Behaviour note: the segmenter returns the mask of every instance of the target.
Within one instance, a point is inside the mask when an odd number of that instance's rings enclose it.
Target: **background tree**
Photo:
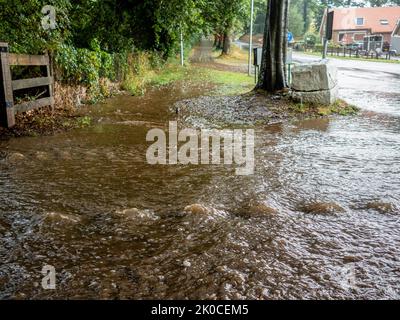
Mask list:
[[[257,34],[264,33],[266,14],[266,0],[254,0],[254,13],[253,30],[254,34]],[[247,35],[250,31],[250,16],[248,15],[244,22],[245,23],[245,27],[244,31]],[[251,3],[251,0],[249,0],[249,3]],[[250,11],[250,6],[249,9]]]
[[[370,0],[369,2],[372,7],[378,7],[392,5],[400,5],[400,0]]]
[[[32,54],[55,50],[62,44],[78,48],[92,49],[94,43],[107,53],[128,52],[135,50],[158,51],[165,57],[173,55],[178,51],[180,31],[182,30],[185,37],[185,43],[192,43],[202,34],[206,35],[215,34],[224,54],[229,53],[231,36],[240,32],[246,33],[249,29],[250,0],[100,0],[0,0],[0,40],[10,42],[12,51]],[[375,0],[367,1],[345,0],[292,0],[289,12],[289,28],[297,38],[308,31],[313,20],[318,29],[327,4],[333,7],[352,6],[365,6],[400,5],[400,0]],[[41,9],[45,5],[52,5],[56,7],[57,17],[57,28],[53,30],[44,30],[39,23],[42,17]],[[255,0],[255,33],[263,33],[265,25],[266,11],[266,0]]]
[[[305,20],[301,10],[302,8],[296,3],[297,2],[292,0],[290,4],[289,13],[288,23],[288,27],[289,31],[293,34],[295,38],[301,37],[306,31],[304,30],[305,28]],[[308,31],[308,26],[307,29]]]
[[[247,0],[215,0],[216,6],[215,4],[217,18],[216,19],[217,22],[216,29],[220,34],[223,41],[222,50],[222,54],[226,55],[230,53],[231,45],[231,39],[235,30],[241,29],[248,18],[250,13],[250,2]]]
[[[302,36],[309,31],[312,22],[314,17],[315,9],[318,3],[318,0],[291,0],[290,3],[289,17],[290,31],[294,33],[296,37]],[[292,24],[296,24],[296,28],[292,31]],[[300,30],[300,20],[302,25]],[[294,20],[296,22],[291,22]]]
[[[9,42],[11,49],[15,52],[35,54],[54,49],[56,47],[70,36],[70,25],[69,12],[71,5],[69,0],[52,0],[54,1],[34,0],[29,1],[23,0],[0,0],[0,41],[4,41]],[[43,16],[41,12],[42,7],[47,4],[55,5],[58,9],[57,14],[57,26],[56,30],[44,30],[41,26],[41,20]]]

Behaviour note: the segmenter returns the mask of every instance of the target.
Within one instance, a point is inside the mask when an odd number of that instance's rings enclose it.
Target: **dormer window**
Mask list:
[[[381,19],[380,22],[381,25],[389,25],[389,21],[386,19]]]
[[[364,18],[360,17],[361,18],[356,18],[356,24],[357,26],[361,26],[364,25]]]

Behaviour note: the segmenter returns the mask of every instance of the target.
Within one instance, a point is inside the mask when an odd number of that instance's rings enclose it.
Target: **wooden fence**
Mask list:
[[[54,81],[51,72],[49,57],[48,55],[36,55],[14,54],[8,52],[8,44],[6,43],[0,42],[0,125],[6,127],[11,127],[15,125],[15,114],[19,112],[24,112],[41,107],[54,105],[54,97],[53,93]],[[27,79],[13,80],[11,73],[11,66],[46,66],[46,77],[40,77]],[[24,89],[28,89],[43,86],[47,86],[48,88],[49,97],[46,97],[34,100],[17,104],[14,104],[14,91]]]

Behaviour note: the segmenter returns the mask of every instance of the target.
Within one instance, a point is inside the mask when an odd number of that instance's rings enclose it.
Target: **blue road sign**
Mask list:
[[[288,42],[292,42],[294,39],[293,34],[290,32],[288,32],[287,35],[287,40]]]

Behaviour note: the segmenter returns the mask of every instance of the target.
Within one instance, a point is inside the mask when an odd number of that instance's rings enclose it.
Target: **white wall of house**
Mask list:
[[[400,36],[393,36],[392,39],[391,44],[391,48],[392,50],[396,50],[398,54],[399,52],[400,54]]]

